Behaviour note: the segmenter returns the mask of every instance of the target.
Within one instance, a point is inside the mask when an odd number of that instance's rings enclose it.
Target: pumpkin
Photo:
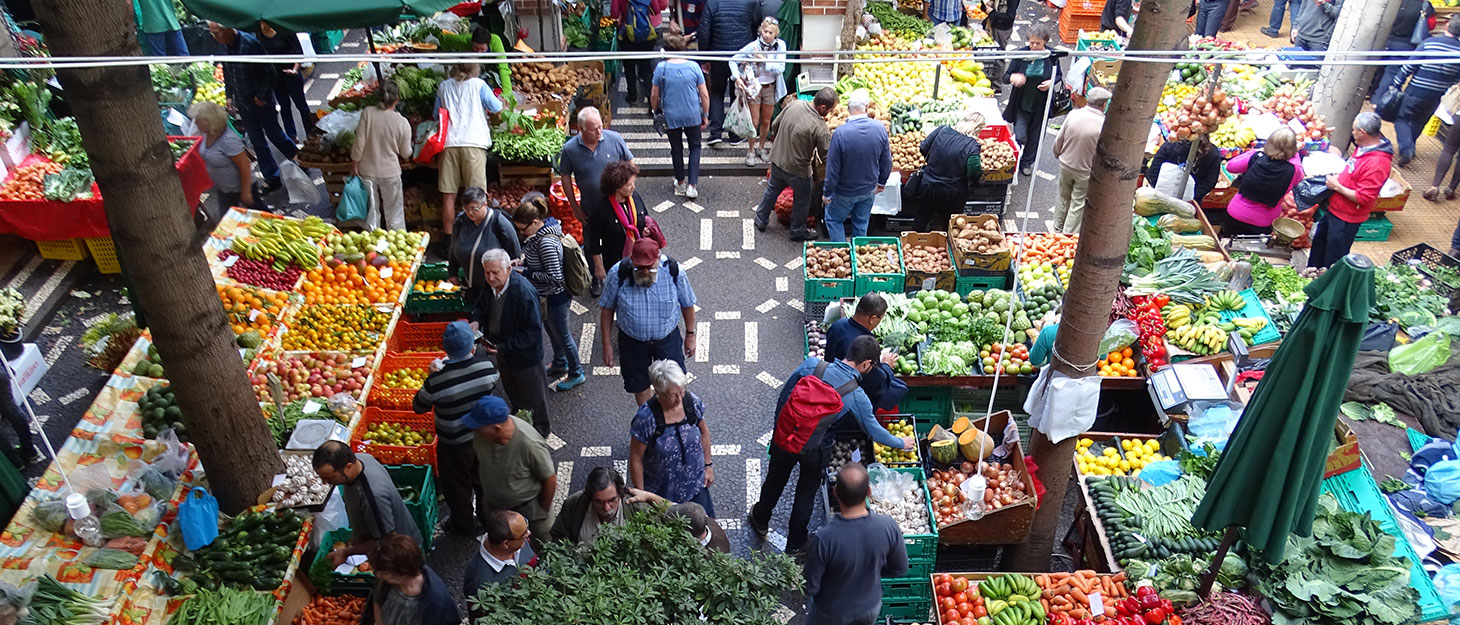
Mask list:
[[[930,444],[930,454],[933,460],[941,464],[952,464],[958,459],[958,445],[952,440],[945,439],[935,441]]]
[[[971,421],[966,417],[960,417],[955,420],[951,427],[951,431],[956,435],[961,435],[971,428]]]
[[[967,430],[960,434],[958,443],[963,456],[970,461],[981,461],[991,455],[994,445],[992,438],[983,432],[970,426]]]
[[[934,441],[945,440],[956,443],[957,436],[938,424],[934,424],[926,436],[926,440],[931,442]]]

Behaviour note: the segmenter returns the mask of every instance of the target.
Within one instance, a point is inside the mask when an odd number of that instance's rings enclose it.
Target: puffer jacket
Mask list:
[[[758,0],[709,0],[708,4],[701,16],[696,37],[703,49],[718,51],[737,51],[757,37],[757,29],[762,18]]]

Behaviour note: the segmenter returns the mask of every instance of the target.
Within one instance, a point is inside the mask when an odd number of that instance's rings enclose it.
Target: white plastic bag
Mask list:
[[[1178,187],[1182,178],[1182,166],[1171,163],[1163,163],[1159,172],[1159,179],[1154,186],[1155,190],[1171,197],[1176,197]],[[1180,198],[1188,201],[1194,199],[1195,179],[1187,174],[1187,183],[1185,189]]]
[[[354,133],[357,129],[361,115],[361,111],[345,111],[335,110],[319,119],[316,126],[318,130],[322,132],[327,140],[334,144],[339,133],[347,131]]]
[[[279,163],[280,174],[284,185],[288,192],[289,202],[295,204],[313,205],[321,201],[321,194],[319,188],[311,177],[294,161],[284,160]]]
[[[755,125],[753,121],[747,99],[743,94],[738,94],[725,116],[724,129],[744,139],[751,139],[757,136]]]
[[[1101,377],[1093,376],[1075,379],[1054,371],[1053,367],[1045,367],[1040,372],[1023,406],[1025,411],[1031,415],[1029,422],[1031,427],[1045,434],[1051,441],[1056,443],[1089,430],[1096,418],[1100,391]]]
[[[879,215],[898,215],[901,211],[901,174],[894,171],[890,176],[883,191],[874,195],[873,203],[870,214]]]
[[[311,539],[311,545],[318,546],[325,535],[334,530],[349,527],[349,523],[343,497],[339,495],[337,487],[332,486],[323,509],[315,518]]]

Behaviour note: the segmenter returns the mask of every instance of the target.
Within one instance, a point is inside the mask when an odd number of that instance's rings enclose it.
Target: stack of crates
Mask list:
[[[898,412],[915,417],[915,430],[920,438],[925,437],[934,424],[947,428],[951,423],[949,418],[952,408],[952,387],[928,387],[919,386],[910,388],[898,406]]]
[[[1078,43],[1081,30],[1099,31],[1104,2],[1097,0],[1070,0],[1061,11],[1058,22],[1059,30],[1059,35],[1062,41],[1070,43]]]
[[[409,489],[414,490],[416,494],[415,501],[405,501],[405,506],[416,525],[422,537],[422,548],[429,553],[439,515],[437,496],[437,491],[433,477],[433,471],[429,465],[387,465],[386,468],[397,488],[403,492]]]
[[[914,535],[904,535],[909,567],[907,573],[903,577],[882,579],[882,609],[878,620],[891,619],[896,622],[927,621],[933,607],[932,587],[930,583],[930,577],[936,564],[938,537],[931,504],[921,467],[899,468],[893,470],[915,476],[924,494],[931,530],[930,534]]]

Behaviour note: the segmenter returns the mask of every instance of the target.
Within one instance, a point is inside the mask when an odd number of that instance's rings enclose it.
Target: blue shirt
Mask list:
[[[862,430],[878,443],[896,449],[905,449],[902,440],[877,423],[871,403],[863,389],[859,386],[843,397],[844,406],[848,409],[831,424],[833,429],[849,413],[855,418]],[[858,371],[841,360],[831,361],[824,374],[822,380],[832,387],[837,388],[853,380],[861,381],[862,377]],[[802,377],[813,375],[817,366],[822,362],[821,358],[813,356],[807,358],[793,373],[784,386],[778,404],[778,408],[784,405],[795,382]],[[825,447],[831,447],[834,441],[832,436],[827,436],[823,439]]]
[[[935,24],[942,22],[956,24],[962,20],[963,16],[963,3],[958,0],[931,0],[931,6],[929,10],[929,18]]]
[[[642,287],[635,284],[632,277],[620,286],[619,273],[620,267],[626,263],[632,266],[630,258],[620,260],[607,270],[599,306],[616,311],[618,328],[631,338],[644,342],[656,341],[664,338],[677,329],[682,314],[681,309],[693,307],[698,302],[686,274],[681,270],[677,278],[671,277],[666,260],[661,254],[659,271],[655,283],[648,287]]]
[[[1442,94],[1460,79],[1460,64],[1444,64],[1433,62],[1425,63],[1436,57],[1418,59],[1417,63],[1403,65],[1397,80],[1396,85],[1403,86],[1405,80],[1413,76],[1409,83],[1409,87],[1428,91],[1438,94]],[[1432,52],[1441,51],[1460,56],[1460,40],[1447,36],[1433,36],[1424,40],[1417,48],[1416,52]]]
[[[651,83],[659,89],[660,107],[664,113],[666,124],[669,128],[699,127],[703,117],[699,94],[699,85],[705,84],[705,77],[698,64],[693,62],[663,62],[656,65]]]
[[[705,480],[704,452],[699,424],[668,427],[654,440],[656,424],[652,409],[646,401],[639,408],[631,422],[631,438],[648,446],[653,439],[653,448],[645,450],[643,473],[644,489],[676,503],[688,502],[703,489]],[[683,399],[686,404],[686,421],[691,408],[701,421],[705,418],[703,402],[691,393],[685,392]]]
[[[864,115],[849,119],[832,134],[826,165],[824,193],[827,197],[835,196],[856,197],[871,195],[877,187],[886,183],[892,170],[889,138],[881,123]]]
[[[890,516],[870,512],[867,516],[851,519],[836,515],[815,531],[808,544],[804,566],[805,592],[810,599],[812,615],[816,617],[831,617],[830,622],[845,622],[835,617],[849,617],[877,611],[882,599],[881,578],[897,578],[907,574],[909,565],[902,530]]]
[[[579,206],[584,207],[585,212],[598,205],[602,198],[599,186],[602,171],[608,163],[622,161],[632,161],[634,157],[619,133],[603,128],[601,137],[595,149],[590,149],[581,142],[581,135],[576,135],[566,141],[561,151],[557,172],[561,175],[571,175],[580,195]]]

